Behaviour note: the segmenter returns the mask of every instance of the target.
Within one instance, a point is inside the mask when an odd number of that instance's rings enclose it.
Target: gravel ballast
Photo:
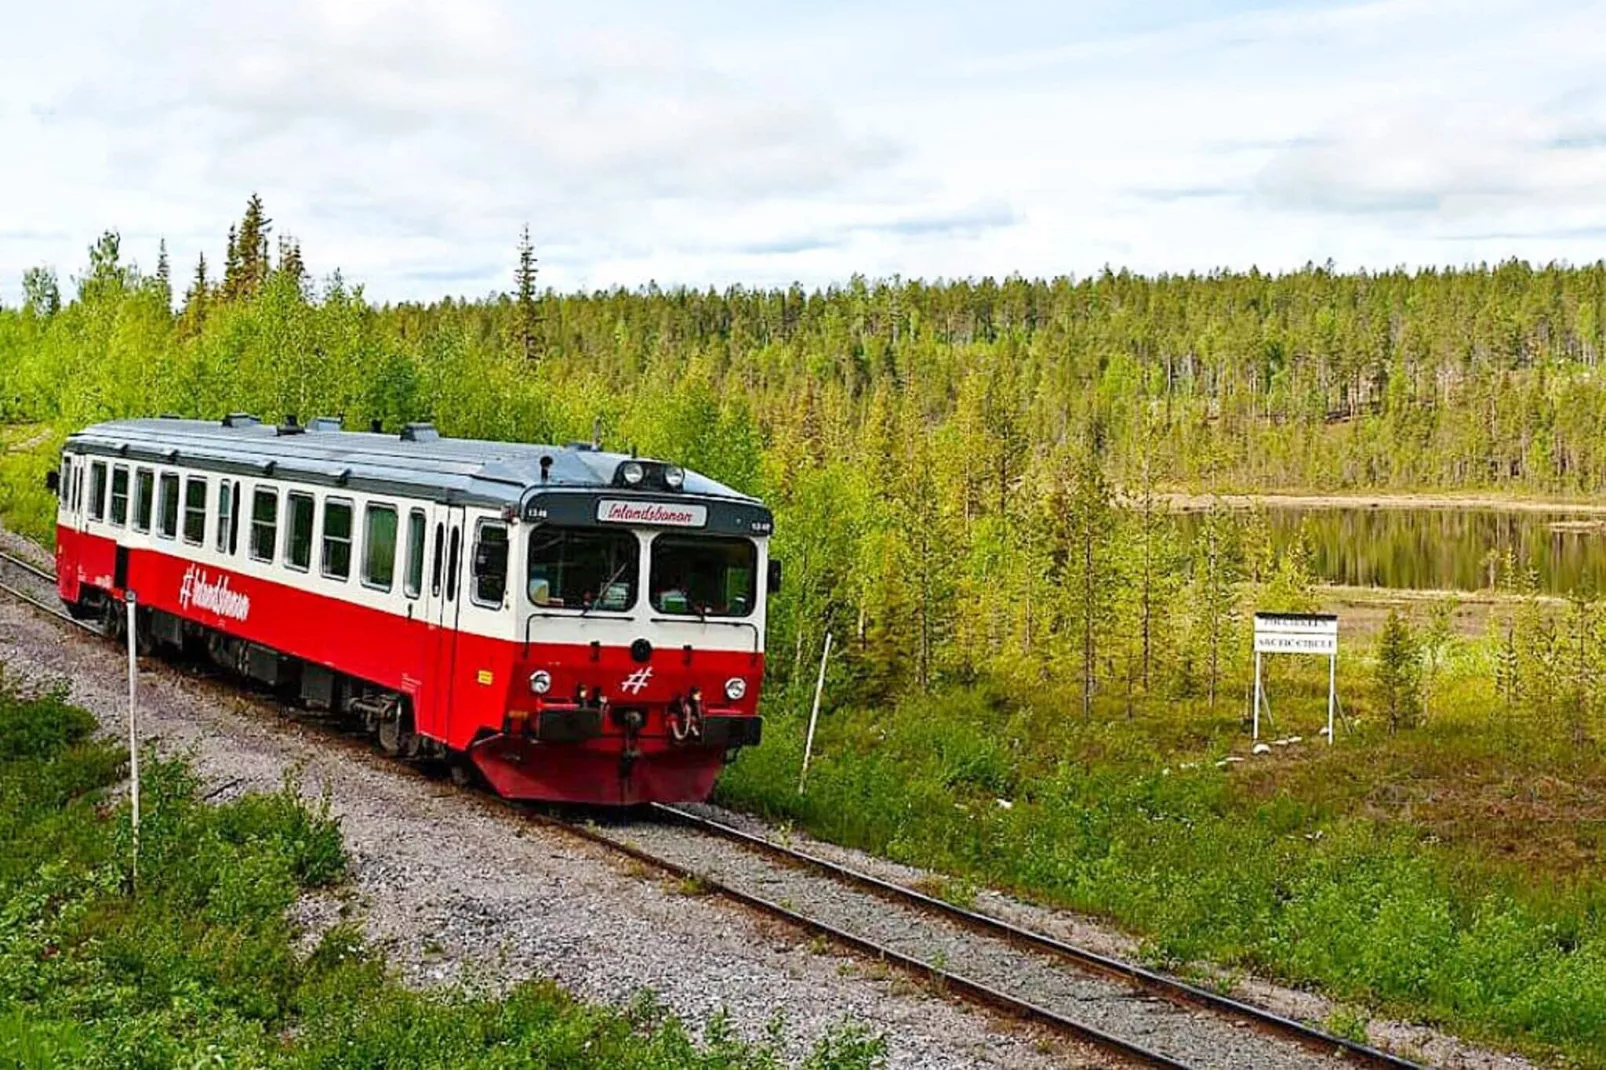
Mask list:
[[[165,667],[147,667],[140,673],[141,737],[167,753],[191,753],[198,772],[226,798],[246,790],[275,790],[292,771],[308,795],[327,794],[345,836],[352,867],[349,903],[306,902],[299,919],[314,930],[351,911],[410,983],[422,985],[456,981],[499,988],[533,977],[551,978],[581,998],[618,1004],[649,988],[674,1012],[696,1024],[723,1010],[739,1034],[759,1039],[778,1013],[789,1048],[797,1054],[847,1018],[887,1037],[890,1066],[901,1068],[1110,1066],[1104,1055],[932,994],[901,975],[811,941],[802,933],[715,898],[691,895],[605,849],[532,824],[503,806],[332,739],[331,730],[266,713],[261,702]],[[0,597],[0,660],[12,676],[33,682],[67,681],[71,700],[96,714],[109,731],[122,731],[126,668],[109,644]]]

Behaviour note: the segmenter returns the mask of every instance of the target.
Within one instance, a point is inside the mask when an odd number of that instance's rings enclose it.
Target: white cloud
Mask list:
[[[1243,10],[1187,8],[1188,15],[1136,26],[1126,4],[1005,0],[964,10],[626,5],[607,13],[511,0],[308,0],[296,6],[101,0],[100,6],[24,11],[0,48],[0,138],[13,152],[0,174],[0,299],[15,300],[22,269],[41,260],[74,272],[98,229],[115,226],[147,267],[165,234],[181,275],[203,247],[214,258],[247,193],[260,191],[279,227],[298,236],[315,271],[339,267],[382,299],[505,287],[517,228],[530,222],[551,285],[826,281],[858,272],[912,276],[1087,272],[1109,263],[1150,270],[1293,266],[1330,257],[1349,267],[1520,256],[1593,260],[1606,229],[1606,81],[1597,58],[1606,10],[1573,0],[1376,0]]]

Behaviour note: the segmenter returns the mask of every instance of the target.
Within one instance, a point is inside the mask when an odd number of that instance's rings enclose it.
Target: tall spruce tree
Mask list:
[[[527,361],[534,362],[539,359],[538,314],[536,299],[536,287],[538,271],[538,261],[535,255],[528,225],[523,226],[518,247],[515,281],[514,333],[519,350]]]

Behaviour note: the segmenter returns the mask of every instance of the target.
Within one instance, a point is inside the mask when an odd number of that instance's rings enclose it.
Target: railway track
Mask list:
[[[658,805],[648,809],[646,822],[584,821],[527,806],[514,806],[523,816],[676,877],[691,891],[717,895],[924,979],[938,991],[954,994],[1099,1048],[1128,1064],[1194,1070],[1249,1066],[1276,1068],[1361,1066],[1419,1070],[1421,1065],[1145,968],[1105,956],[678,807]],[[40,595],[55,588],[54,575],[8,552],[0,551],[0,591],[73,627],[99,635],[101,629],[75,619]]]

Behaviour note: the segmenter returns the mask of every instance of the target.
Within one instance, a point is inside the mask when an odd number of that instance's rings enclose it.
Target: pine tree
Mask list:
[[[48,317],[53,316],[60,310],[61,304],[60,290],[54,269],[43,266],[36,266],[26,270],[23,276],[24,308],[32,312],[35,316]]]
[[[186,293],[180,315],[180,320],[185,335],[192,337],[200,332],[205,323],[211,295],[211,288],[208,278],[206,258],[203,251],[198,257],[197,265],[190,288]]]
[[[515,277],[515,333],[518,346],[525,359],[533,363],[539,359],[539,345],[537,336],[538,316],[536,301],[536,287],[538,267],[527,223],[522,231],[518,247]]]
[[[1415,727],[1419,721],[1422,707],[1421,677],[1422,661],[1421,646],[1415,630],[1395,609],[1391,609],[1378,639],[1374,681],[1382,709],[1387,718],[1390,732]]]
[[[171,273],[165,238],[159,241],[159,250],[155,281],[156,288],[163,302],[164,307],[171,310],[172,298]]]
[[[267,278],[270,265],[268,242],[272,220],[266,217],[260,197],[254,193],[249,197],[244,214],[237,230],[231,226],[228,257],[223,284],[223,295],[227,301],[247,299],[258,293]]]
[[[1096,671],[1100,646],[1113,617],[1113,563],[1110,558],[1109,539],[1114,526],[1113,494],[1096,451],[1090,445],[1076,462],[1070,504],[1070,554],[1067,571],[1072,619],[1080,647],[1081,705],[1084,718],[1090,717],[1096,685]]]

